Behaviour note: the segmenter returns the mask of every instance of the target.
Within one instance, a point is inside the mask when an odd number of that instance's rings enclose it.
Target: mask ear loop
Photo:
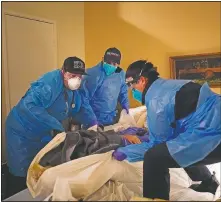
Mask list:
[[[136,78],[132,80],[134,81],[130,81],[126,82],[129,88],[133,83],[137,83],[139,80],[142,74],[146,64],[146,61],[143,67],[142,67],[141,71],[138,76],[134,77]]]
[[[145,62],[138,77],[140,78],[143,72],[147,62]]]
[[[150,72],[154,72],[155,71],[156,73],[156,68],[154,67],[150,68],[146,73],[147,73],[146,78],[148,76]],[[149,62],[147,60],[144,65],[142,70],[141,71],[140,75],[139,75],[140,77],[143,72],[147,63]]]
[[[134,82],[132,81],[126,82],[128,86],[128,87],[132,87],[130,86],[134,83],[137,83],[139,80],[144,70],[147,63],[147,61],[144,62],[146,63],[144,63],[142,68],[138,76],[134,79],[132,80],[136,80]]]
[[[140,77],[141,77],[147,63],[147,60],[143,65],[143,66],[140,73],[137,78],[137,83],[139,81]]]
[[[147,83],[142,95],[142,104],[145,104],[145,96],[147,91],[149,87],[147,87],[148,85],[148,83]],[[146,73],[146,77],[148,77],[151,71],[152,72],[157,70],[154,68],[149,69]],[[141,77],[141,73],[142,74],[145,67],[148,62],[149,61],[146,61],[142,70],[140,74]]]

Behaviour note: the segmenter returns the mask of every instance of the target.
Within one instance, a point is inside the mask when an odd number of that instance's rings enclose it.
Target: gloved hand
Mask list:
[[[98,125],[97,124],[87,129],[88,130],[92,130],[96,132],[97,132],[98,128]]]
[[[127,158],[127,155],[119,151],[115,150],[112,154],[113,158],[114,158],[119,161],[122,161]]]
[[[125,110],[128,115],[129,113],[129,108],[125,106],[121,106],[123,107],[121,108]]]
[[[134,135],[123,135],[122,138],[125,139],[132,144],[140,144],[141,142],[139,138]]]

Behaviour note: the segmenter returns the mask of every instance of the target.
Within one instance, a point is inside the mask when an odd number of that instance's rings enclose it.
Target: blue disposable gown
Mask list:
[[[83,101],[81,110],[76,117],[79,122],[83,123],[84,127],[87,128],[95,124],[109,125],[112,124],[116,115],[116,108],[118,101],[123,108],[129,108],[128,92],[128,88],[125,82],[125,73],[123,70],[118,73],[114,73],[108,76],[106,75],[103,67],[101,62],[97,66],[87,69],[88,76],[84,77],[81,87],[82,99]]]
[[[29,89],[16,106],[12,109],[7,118],[6,123],[6,137],[7,161],[10,172],[16,176],[25,177],[29,166],[35,156],[47,143],[51,138],[51,130],[65,131],[61,123],[61,122],[69,117],[73,116],[78,112],[81,105],[81,94],[77,91],[71,91],[64,87],[63,82],[63,78],[60,70],[55,70],[45,74],[38,80],[32,83]]]
[[[155,145],[165,142],[171,155],[181,167],[186,167],[199,161],[206,157],[210,152],[214,150],[221,141],[221,128],[220,124],[221,112],[221,104],[220,96],[212,92],[207,84],[204,84],[201,88],[196,111],[192,113],[188,116],[176,122],[176,127],[175,129],[170,126],[174,119],[174,113],[175,97],[176,93],[183,85],[190,81],[182,80],[170,80],[158,79],[151,85],[146,94],[145,98],[145,102],[147,109],[147,123],[149,130],[150,138],[149,142],[136,145],[132,145],[122,148],[117,149],[126,154],[129,161],[138,161],[142,160],[146,151]]]

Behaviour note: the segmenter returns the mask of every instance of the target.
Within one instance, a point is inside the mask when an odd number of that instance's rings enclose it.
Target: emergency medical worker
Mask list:
[[[120,51],[116,48],[107,49],[101,62],[95,66],[86,70],[89,75],[82,80],[82,84],[80,90],[82,93],[82,110],[77,117],[79,121],[84,123],[83,126],[86,129],[92,129],[96,131],[98,126],[104,126],[111,125],[117,122],[117,112],[116,110],[118,102],[121,107],[129,113],[129,109],[128,88],[125,82],[125,74],[124,70],[119,67],[121,59],[121,55]]]
[[[146,105],[147,111],[147,124],[149,132],[149,142],[142,143],[137,145],[131,145],[120,148],[116,151],[126,154],[128,161],[135,161],[144,160],[143,192],[143,196],[149,198],[156,198],[169,200],[170,184],[169,168],[184,168],[187,173],[193,181],[202,181],[201,183],[190,187],[196,191],[215,193],[219,184],[215,176],[211,174],[205,165],[214,163],[221,162],[221,126],[220,122],[221,116],[221,96],[211,91],[207,83],[201,85],[188,80],[177,80],[160,78],[158,73],[151,62],[143,60],[139,60],[129,65],[126,74],[126,82],[132,89],[133,97],[141,103]]]
[[[21,99],[16,106],[13,107],[6,120],[6,137],[7,159],[7,166],[8,164],[10,174],[14,177],[12,183],[20,189],[25,186],[27,171],[31,162],[35,156],[52,138],[54,133],[64,132],[62,121],[75,115],[79,111],[81,104],[81,95],[77,89],[81,86],[82,75],[85,75],[85,63],[80,59],[76,57],[69,57],[64,62],[62,69],[54,70],[45,74],[36,81],[32,83],[26,94]]]

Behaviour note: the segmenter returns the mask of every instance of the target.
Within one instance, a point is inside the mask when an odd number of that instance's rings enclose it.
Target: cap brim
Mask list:
[[[83,75],[88,75],[86,72],[84,73],[81,74]]]
[[[89,75],[85,72],[81,72],[74,71],[70,72],[70,73],[82,75]]]
[[[107,64],[115,63],[119,65],[120,65],[120,60],[118,60],[114,59],[116,60],[104,59],[104,62],[109,63]]]

